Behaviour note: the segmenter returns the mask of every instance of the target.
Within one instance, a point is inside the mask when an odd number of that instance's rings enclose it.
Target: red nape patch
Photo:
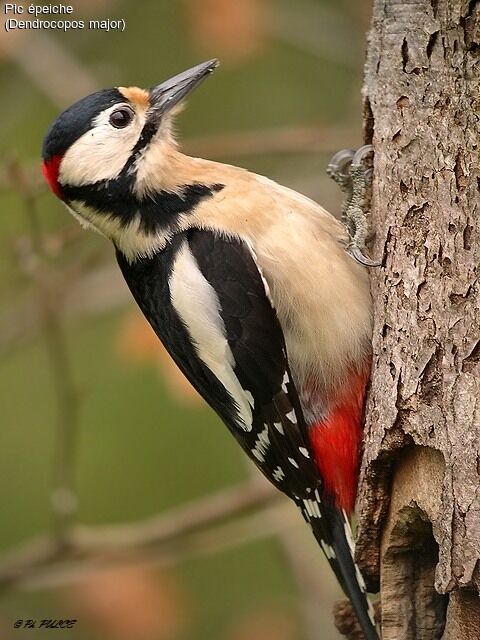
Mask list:
[[[61,199],[63,198],[61,187],[58,181],[58,177],[61,163],[63,156],[61,155],[56,155],[51,158],[48,162],[42,161],[42,171],[45,178],[54,194]]]
[[[314,424],[310,430],[310,439],[315,461],[323,479],[325,492],[334,496],[338,507],[345,510],[349,515],[353,512],[356,498],[362,434],[362,419],[365,389],[368,378],[368,373],[353,373],[347,384],[348,389],[339,404],[333,408],[325,421]]]

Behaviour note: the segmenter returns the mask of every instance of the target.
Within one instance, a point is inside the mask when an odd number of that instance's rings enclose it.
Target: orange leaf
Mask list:
[[[230,635],[228,635],[228,640],[294,640],[297,636],[293,619],[286,613],[280,610],[267,608],[255,611],[241,619]]]
[[[139,312],[133,312],[126,317],[117,336],[117,351],[122,359],[127,362],[138,365],[152,363],[156,365],[170,392],[177,400],[189,404],[200,404],[202,400],[195,390],[178,368],[144,317]]]
[[[208,55],[215,55],[233,62],[242,62],[261,53],[266,45],[268,38],[268,10],[269,0],[201,0],[184,0],[184,4],[189,27],[195,44]]]
[[[117,337],[117,350],[121,358],[127,362],[136,363],[150,362],[155,361],[160,357],[164,349],[161,343],[151,327],[142,315],[138,312],[133,312],[128,314],[123,322]]]
[[[127,566],[95,572],[84,581],[71,588],[69,595],[71,606],[79,620],[91,626],[100,636],[117,640],[173,640],[183,631],[185,624],[186,608],[185,597],[173,575],[164,573],[160,574],[144,567]]]

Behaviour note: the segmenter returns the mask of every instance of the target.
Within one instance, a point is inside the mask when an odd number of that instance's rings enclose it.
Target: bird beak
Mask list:
[[[219,64],[218,59],[213,59],[195,66],[177,75],[158,85],[150,90],[150,109],[151,113],[154,117],[158,117],[169,111],[180,102],[204,80]]]

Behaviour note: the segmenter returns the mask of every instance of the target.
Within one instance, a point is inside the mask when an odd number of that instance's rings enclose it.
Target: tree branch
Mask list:
[[[150,554],[159,555],[167,562],[183,557],[188,546],[188,538],[201,534],[232,519],[269,507],[277,502],[285,504],[286,500],[274,488],[261,478],[244,485],[223,491],[177,508],[168,513],[135,524],[97,527],[76,526],[69,531],[68,544],[60,544],[56,536],[42,536],[29,541],[0,560],[0,589],[20,585],[24,583],[38,583],[44,576],[52,576],[68,567],[67,578],[79,572],[89,571],[105,563],[120,563]],[[262,526],[260,530],[249,529],[248,535],[270,535],[276,527],[266,527]],[[199,548],[212,547],[212,538],[207,536],[199,543]],[[243,538],[229,528],[227,543]],[[296,520],[285,516],[284,522],[290,524]],[[217,548],[218,538],[214,538],[213,547]],[[235,522],[236,530],[239,522]]]

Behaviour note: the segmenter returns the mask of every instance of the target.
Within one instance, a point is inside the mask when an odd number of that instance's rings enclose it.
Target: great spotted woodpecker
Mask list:
[[[367,640],[378,638],[365,584],[353,558],[353,546],[349,518],[354,508],[362,433],[361,424],[365,386],[369,374],[371,343],[371,304],[367,273],[347,252],[349,238],[344,226],[315,202],[268,179],[234,167],[180,154],[172,135],[172,119],[183,99],[219,64],[214,59],[182,73],[147,91],[135,87],[101,90],[81,100],[60,115],[48,131],[43,146],[43,172],[51,188],[79,221],[113,241],[119,266],[138,305],[180,369],[220,417],[248,455],[268,479],[296,503],[308,523],[355,610]]]

